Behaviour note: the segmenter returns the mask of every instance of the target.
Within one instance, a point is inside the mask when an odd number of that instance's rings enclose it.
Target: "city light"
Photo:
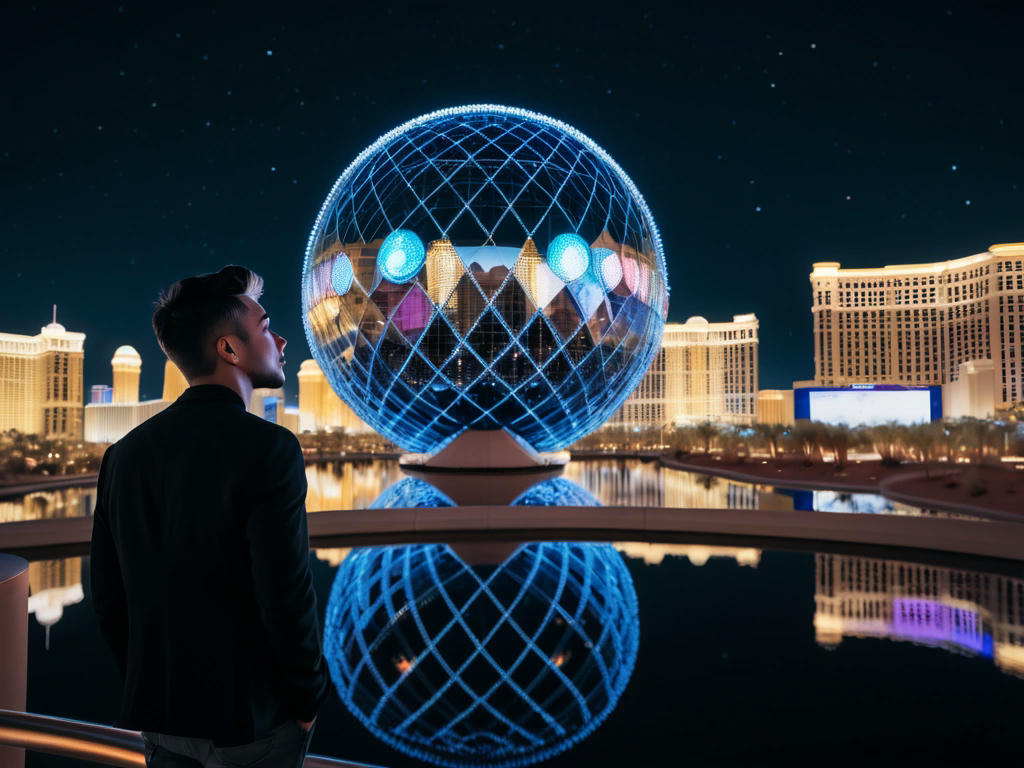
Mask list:
[[[592,250],[592,269],[607,292],[613,290],[623,280],[623,271],[621,259],[617,253],[611,249],[605,248],[597,248]]]
[[[385,279],[398,284],[408,282],[420,271],[425,261],[426,249],[421,239],[414,233],[408,230],[400,229],[393,232],[385,239],[378,252],[377,265]]]
[[[583,276],[590,266],[590,249],[586,241],[577,234],[562,234],[555,237],[549,246],[547,256],[547,263],[554,274],[567,283],[573,282]]]
[[[339,296],[347,294],[351,287],[354,277],[354,272],[351,261],[346,254],[342,253],[335,259],[332,269],[331,278],[332,287]]]

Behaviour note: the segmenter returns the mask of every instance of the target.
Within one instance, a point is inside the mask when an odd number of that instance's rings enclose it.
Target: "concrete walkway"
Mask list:
[[[800,543],[802,548],[818,543],[923,550],[1024,562],[1024,525],[1009,522],[889,515],[787,511],[637,507],[548,507],[464,506],[460,507],[329,511],[312,513],[308,516],[311,541],[314,546],[365,545],[375,543],[403,543],[428,537],[437,540],[449,535],[533,539],[586,538],[649,541],[682,536],[711,543],[724,537],[759,541],[757,546],[786,548],[787,543]],[[0,526],[0,550],[32,557],[32,552],[66,548],[86,553],[91,535],[91,517],[14,522]]]

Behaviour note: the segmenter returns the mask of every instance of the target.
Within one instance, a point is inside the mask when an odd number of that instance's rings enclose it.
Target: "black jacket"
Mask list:
[[[107,450],[100,470],[91,549],[92,602],[125,681],[119,723],[124,728],[211,739],[220,747],[256,740],[287,719],[311,720],[330,689],[323,655],[311,574],[305,507],[306,483],[303,459],[297,439],[287,430],[248,413],[240,396],[224,386],[193,386],[168,408],[143,423]]]

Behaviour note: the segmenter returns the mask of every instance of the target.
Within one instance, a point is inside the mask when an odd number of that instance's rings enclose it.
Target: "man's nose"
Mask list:
[[[287,340],[283,337],[278,334],[275,334],[277,338],[279,351],[283,351],[287,344]]]

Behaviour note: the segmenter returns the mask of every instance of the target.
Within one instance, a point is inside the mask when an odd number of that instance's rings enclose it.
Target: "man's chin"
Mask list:
[[[285,377],[282,371],[276,371],[256,376],[251,377],[252,384],[254,389],[260,388],[275,389],[284,386]]]

